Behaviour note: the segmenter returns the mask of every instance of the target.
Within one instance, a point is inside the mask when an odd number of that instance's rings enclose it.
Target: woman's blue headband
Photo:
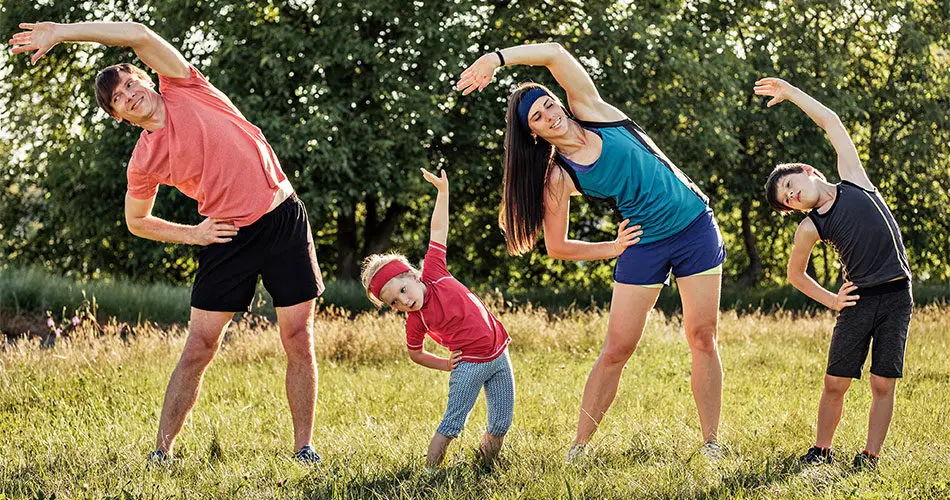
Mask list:
[[[528,126],[528,114],[534,102],[540,98],[548,95],[541,87],[534,87],[523,95],[518,105],[517,111],[521,123],[526,129],[531,130]]]

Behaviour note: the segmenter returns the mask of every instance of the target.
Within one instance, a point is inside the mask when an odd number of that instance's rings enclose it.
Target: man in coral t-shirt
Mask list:
[[[311,446],[317,377],[312,341],[312,323],[315,299],[324,291],[305,206],[297,197],[260,129],[250,123],[224,94],[217,89],[173,47],[147,27],[137,23],[92,23],[60,24],[45,22],[19,25],[24,30],[11,38],[12,53],[32,52],[32,64],[60,41],[88,42],[131,47],[142,62],[159,74],[159,94],[149,76],[142,69],[126,64],[110,66],[96,76],[96,98],[100,107],[117,120],[143,129],[127,169],[128,185],[125,208],[127,226],[134,235],[158,241],[200,245],[199,265],[192,292],[189,335],[166,392],[155,449],[148,457],[152,463],[170,463],[174,442],[197,399],[203,374],[219,347],[224,332],[236,312],[248,310],[260,276],[276,307],[282,343],[288,356],[287,391],[293,421],[295,458],[306,464],[321,461]],[[206,220],[195,226],[176,224],[151,215],[159,184],[173,186],[198,202],[198,211]]]

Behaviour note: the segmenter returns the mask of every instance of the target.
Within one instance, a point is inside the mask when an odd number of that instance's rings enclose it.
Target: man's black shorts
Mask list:
[[[236,312],[249,310],[256,290],[258,275],[262,278],[265,289],[271,294],[275,307],[292,306],[318,297],[325,290],[316,256],[305,205],[294,194],[288,199],[249,226],[242,227],[230,242],[205,246],[198,252],[199,265],[192,291],[191,304],[194,308],[211,311]]]
[[[859,289],[852,293],[860,296],[855,305],[842,309],[838,316],[831,343],[826,373],[833,376],[860,379],[863,366],[870,348],[872,359],[870,372],[875,375],[888,378],[902,378],[905,348],[913,305],[913,300],[909,280],[899,280],[868,288]]]

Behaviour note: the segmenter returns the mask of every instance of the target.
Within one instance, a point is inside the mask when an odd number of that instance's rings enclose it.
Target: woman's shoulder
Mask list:
[[[571,105],[571,110],[576,120],[581,124],[602,125],[619,124],[630,119],[624,113],[614,106],[601,100],[597,102],[587,106]]]
[[[549,170],[547,177],[546,188],[555,192],[561,192],[565,189],[569,190],[570,194],[578,194],[575,184],[573,179],[563,166],[556,162],[554,162]]]

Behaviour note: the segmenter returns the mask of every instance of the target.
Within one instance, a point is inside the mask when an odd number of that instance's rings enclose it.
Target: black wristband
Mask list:
[[[505,66],[505,60],[500,50],[496,50],[495,53],[498,57],[500,61],[500,66]]]

